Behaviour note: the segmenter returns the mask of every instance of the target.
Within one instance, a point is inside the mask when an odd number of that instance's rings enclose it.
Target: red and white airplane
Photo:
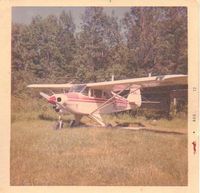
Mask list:
[[[137,108],[141,106],[142,102],[141,91],[140,93],[141,88],[150,87],[168,86],[179,85],[187,85],[187,75],[164,75],[160,76],[156,76],[130,79],[101,82],[94,83],[78,84],[73,84],[69,83],[65,84],[36,84],[28,85],[28,87],[35,88],[46,88],[55,89],[59,88],[66,89],[67,92],[56,94],[50,96],[40,91],[40,95],[45,98],[48,102],[52,104],[54,108],[59,114],[63,114],[70,113],[74,114],[75,119],[71,121],[70,126],[74,126],[78,125],[80,121],[83,116],[87,116],[92,119],[98,123],[102,126],[106,126],[102,119],[101,114],[107,114],[117,112],[125,111]],[[59,117],[59,123],[58,127],[61,127],[63,124]]]

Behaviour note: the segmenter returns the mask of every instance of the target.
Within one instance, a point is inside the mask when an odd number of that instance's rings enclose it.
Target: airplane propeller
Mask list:
[[[55,96],[55,94],[51,96],[48,95],[48,94],[41,92],[40,91],[40,95],[44,98],[50,103],[53,104],[53,110],[54,108],[56,112],[61,112],[64,108],[65,110],[68,109],[67,106],[64,106],[63,103],[64,100],[63,100],[62,96],[58,95],[59,96]]]
[[[60,109],[56,103],[56,98],[52,96],[47,95],[46,93],[40,92],[40,95],[47,100],[48,100],[49,103],[53,104],[53,109],[57,112],[59,112]]]
[[[40,95],[46,99],[49,100],[50,96],[42,92],[40,92]]]

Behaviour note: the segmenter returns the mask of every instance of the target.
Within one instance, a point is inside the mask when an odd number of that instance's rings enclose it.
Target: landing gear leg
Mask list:
[[[62,121],[60,114],[59,117],[58,121],[57,121],[55,126],[54,129],[57,129],[55,130],[63,128],[64,122],[63,124],[63,119]]]
[[[82,117],[82,115],[74,115],[75,117],[75,119],[70,121],[69,125],[70,127],[74,127],[80,125],[80,121]]]
[[[71,120],[69,124],[70,128],[74,126],[75,126],[75,122],[77,122],[75,120]]]

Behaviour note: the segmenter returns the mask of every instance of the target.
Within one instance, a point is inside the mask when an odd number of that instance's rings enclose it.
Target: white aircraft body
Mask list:
[[[136,108],[140,107],[142,103],[142,99],[140,89],[148,87],[168,86],[179,85],[187,85],[187,75],[162,75],[164,76],[159,76],[140,78],[110,81],[93,83],[81,84],[73,84],[69,83],[65,84],[36,84],[28,85],[28,87],[35,88],[44,88],[53,89],[60,88],[68,90],[65,94],[65,92],[57,94],[54,94],[50,96],[40,91],[40,95],[45,98],[48,102],[52,104],[54,108],[59,114],[63,114],[70,113],[74,114],[75,119],[71,121],[70,126],[74,126],[78,125],[82,117],[83,116],[87,116],[92,119],[98,123],[102,126],[106,126],[102,119],[101,114],[107,114],[117,112],[125,111]],[[62,127],[62,121],[59,117],[59,122],[58,127]],[[128,94],[122,95],[124,91],[128,91]]]

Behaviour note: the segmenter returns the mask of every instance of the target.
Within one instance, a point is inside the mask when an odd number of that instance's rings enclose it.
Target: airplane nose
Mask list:
[[[48,102],[52,104],[56,104],[56,98],[53,94],[53,96],[49,97]]]

